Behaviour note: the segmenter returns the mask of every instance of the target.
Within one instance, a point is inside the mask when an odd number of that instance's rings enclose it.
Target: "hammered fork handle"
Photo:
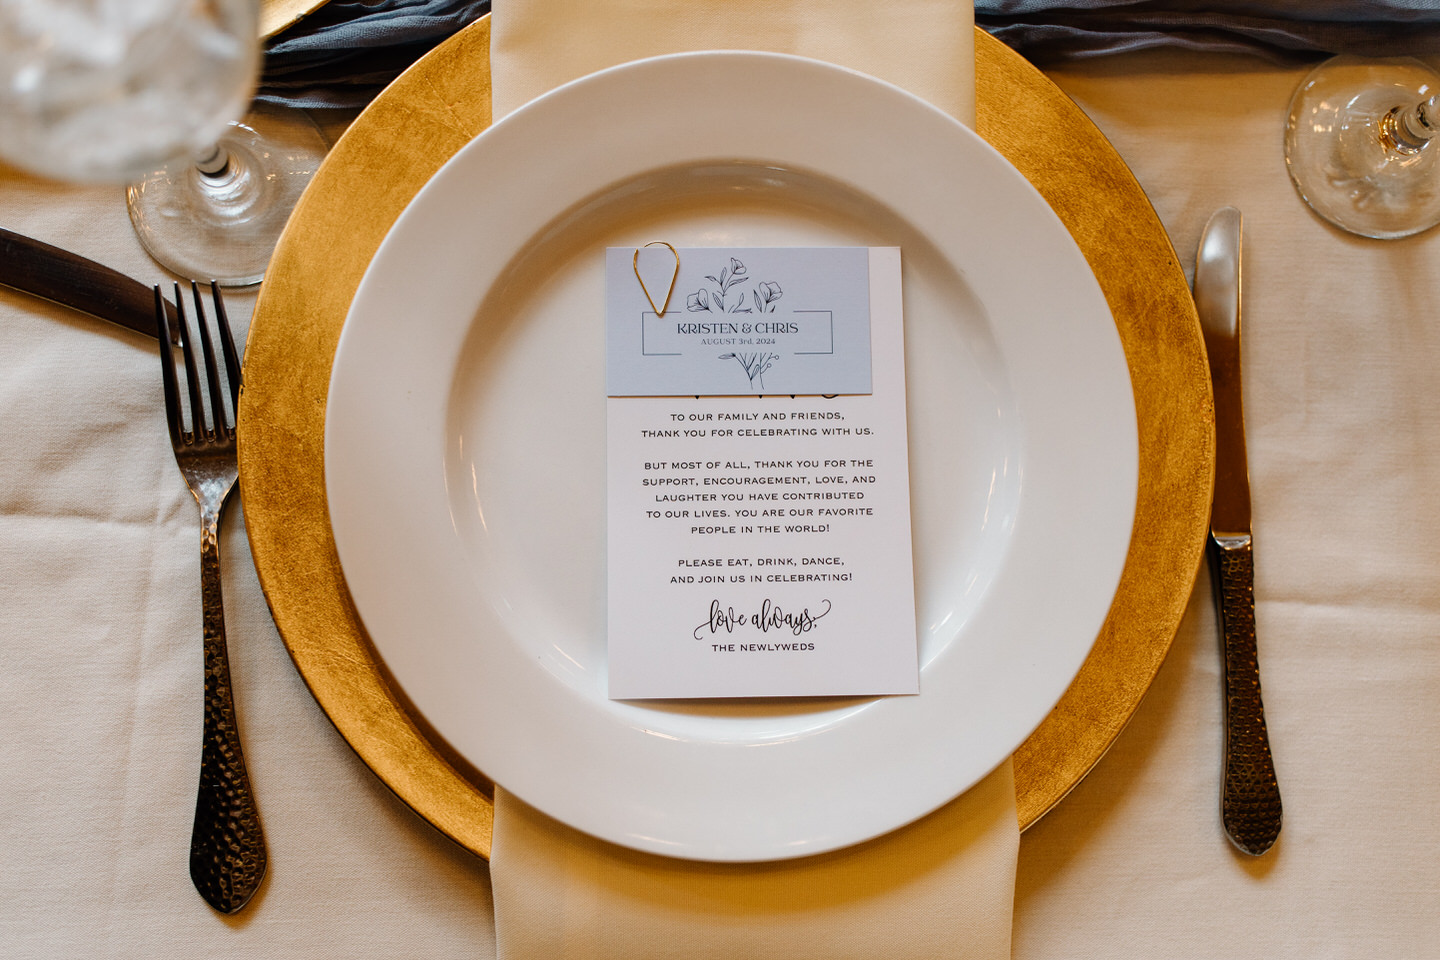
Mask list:
[[[232,694],[226,642],[220,568],[218,532],[224,494],[216,504],[201,500],[201,580],[204,657],[204,732],[200,779],[191,844],[190,869],[193,882],[208,902],[223,913],[232,913],[244,906],[255,892],[266,870],[267,858],[259,817],[244,761]]]
[[[1260,686],[1253,586],[1253,552],[1251,536],[1212,536],[1210,545],[1215,574],[1215,588],[1223,642],[1225,721],[1225,738],[1221,810],[1224,829],[1236,847],[1250,855],[1261,855],[1273,845],[1281,829],[1282,803],[1268,737]]]

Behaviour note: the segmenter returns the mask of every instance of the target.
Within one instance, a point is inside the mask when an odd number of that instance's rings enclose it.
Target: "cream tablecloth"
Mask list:
[[[1231,202],[1246,212],[1247,393],[1257,545],[1257,610],[1266,701],[1286,808],[1285,830],[1274,852],[1257,861],[1232,853],[1218,826],[1219,662],[1204,572],[1170,657],[1130,727],[1092,776],[1021,841],[1014,938],[1015,958],[1434,958],[1440,950],[1440,476],[1440,233],[1388,244],[1349,238],[1315,220],[1292,193],[1281,159],[1281,126],[1288,97],[1303,72],[1247,58],[1155,53],[1092,61],[1051,73],[1110,136],[1152,198],[1188,270],[1202,225],[1214,207]],[[247,752],[271,847],[270,878],[238,918],[218,917],[193,892],[185,869],[200,727],[196,518],[165,441],[153,343],[0,289],[0,863],[0,953],[8,957],[486,957],[494,954],[488,870],[410,813],[357,761],[306,693],[265,613],[236,510],[227,522],[224,556],[233,664]],[[89,255],[151,283],[165,276],[138,249],[116,191],[57,186],[0,174],[0,225]],[[243,327],[251,299],[230,299]]]

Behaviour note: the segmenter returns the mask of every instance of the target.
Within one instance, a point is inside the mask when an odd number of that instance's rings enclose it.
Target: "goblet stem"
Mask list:
[[[1397,107],[1381,120],[1381,138],[1384,145],[1406,155],[1414,155],[1427,146],[1440,131],[1434,126],[1440,118],[1440,94],[1422,102],[1408,110]]]
[[[221,175],[228,167],[230,163],[230,154],[218,142],[197,153],[194,162],[196,168],[202,176],[215,177]]]

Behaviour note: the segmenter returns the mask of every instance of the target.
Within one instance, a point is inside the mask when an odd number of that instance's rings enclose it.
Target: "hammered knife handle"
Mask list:
[[[218,515],[202,518],[201,569],[204,659],[204,727],[200,779],[190,851],[190,876],[201,896],[215,909],[228,915],[241,909],[255,893],[266,870],[267,858],[263,834],[243,755],[232,694],[226,644],[218,546]]]
[[[1250,535],[1222,536],[1211,534],[1210,547],[1223,649],[1225,706],[1225,738],[1221,805],[1222,821],[1228,837],[1237,848],[1250,855],[1262,855],[1275,843],[1281,828],[1282,804],[1269,743],[1261,695],[1254,609],[1252,541]]]

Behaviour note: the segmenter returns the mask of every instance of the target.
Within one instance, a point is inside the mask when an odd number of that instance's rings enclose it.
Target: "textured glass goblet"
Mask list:
[[[0,158],[32,173],[69,181],[127,183],[130,214],[144,246],[161,264],[184,276],[237,285],[258,282],[295,200],[327,148],[309,119],[266,116],[238,125],[254,91],[259,69],[258,0],[0,0]]]

